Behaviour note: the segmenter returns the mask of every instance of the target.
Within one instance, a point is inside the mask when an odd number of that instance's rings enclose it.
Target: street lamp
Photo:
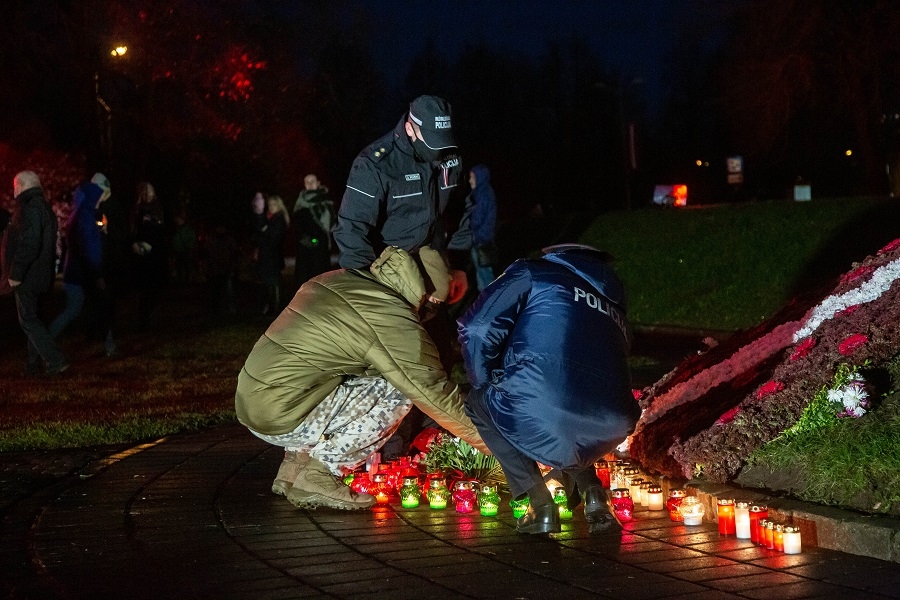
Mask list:
[[[100,85],[100,81],[99,64],[94,73],[94,80],[95,98],[97,103],[98,111],[100,146],[101,150],[104,154],[107,161],[111,160],[112,154],[112,110],[110,106],[101,94]],[[128,51],[127,45],[120,44],[111,49],[110,55],[115,58],[122,58]]]

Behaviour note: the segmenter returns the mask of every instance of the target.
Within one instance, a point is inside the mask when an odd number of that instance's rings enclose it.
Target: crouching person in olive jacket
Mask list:
[[[328,507],[349,510],[371,507],[376,502],[372,496],[352,492],[339,477],[359,466],[391,436],[413,404],[443,427],[487,454],[487,449],[463,407],[459,386],[450,382],[441,364],[436,346],[422,326],[419,314],[428,305],[445,300],[450,284],[443,258],[428,247],[413,255],[395,247],[388,247],[369,268],[331,271],[307,281],[255,345],[239,375],[235,401],[238,420],[261,439],[287,449],[272,488],[300,508]]]

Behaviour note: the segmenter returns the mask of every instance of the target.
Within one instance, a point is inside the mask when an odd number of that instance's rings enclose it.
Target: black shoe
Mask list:
[[[586,491],[584,495],[585,505],[585,515],[586,519],[589,524],[589,533],[594,534],[609,532],[621,531],[622,525],[616,516],[609,498],[604,489],[596,486],[591,486]]]
[[[516,529],[518,533],[533,534],[538,534],[557,533],[561,532],[561,528],[559,512],[559,507],[553,503],[537,506],[539,507],[529,506],[527,513],[518,519]]]

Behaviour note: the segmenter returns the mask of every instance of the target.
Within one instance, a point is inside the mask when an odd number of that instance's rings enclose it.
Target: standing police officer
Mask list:
[[[343,268],[367,268],[386,246],[396,246],[412,253],[425,245],[438,250],[467,251],[473,243],[469,220],[473,205],[465,205],[458,229],[447,240],[441,222],[441,217],[453,198],[464,195],[464,174],[452,131],[451,108],[447,101],[438,96],[419,96],[410,103],[409,111],[393,130],[366,147],[354,160],[339,211],[338,222],[333,234],[340,251],[339,262]],[[467,286],[465,271],[451,270],[452,281],[448,301],[453,304],[464,296]]]

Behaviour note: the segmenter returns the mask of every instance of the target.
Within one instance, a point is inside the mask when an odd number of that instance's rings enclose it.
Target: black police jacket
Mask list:
[[[393,130],[366,147],[353,162],[338,214],[338,224],[332,234],[340,250],[339,263],[343,268],[364,268],[371,264],[386,246],[396,246],[411,252],[428,245],[438,250],[466,250],[471,247],[472,237],[469,221],[473,205],[466,200],[461,161],[457,155],[440,162],[430,163],[417,160],[404,126],[406,119],[405,115]],[[451,202],[465,203],[458,227],[448,239],[440,221]]]

